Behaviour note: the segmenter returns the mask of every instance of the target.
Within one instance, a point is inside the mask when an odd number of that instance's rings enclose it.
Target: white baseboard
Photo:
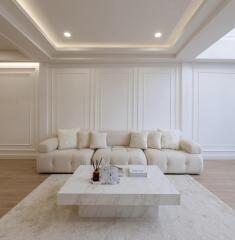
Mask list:
[[[235,160],[235,152],[223,152],[225,151],[219,152],[220,151],[216,152],[204,152],[202,153],[204,161],[205,160]]]

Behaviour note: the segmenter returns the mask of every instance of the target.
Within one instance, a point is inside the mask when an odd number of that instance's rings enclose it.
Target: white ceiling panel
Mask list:
[[[235,21],[230,17],[234,15],[235,7],[235,1],[230,0],[107,0],[0,0],[0,34],[9,38],[14,45],[0,37],[0,50],[15,50],[14,46],[29,58],[41,61],[57,62],[70,61],[88,62],[105,61],[133,61],[142,62],[149,61],[153,62],[159,59],[169,60],[176,59],[192,59],[212,44],[235,26]],[[66,30],[72,34],[71,38],[65,38],[63,34]],[[162,32],[162,38],[153,37],[156,32]],[[215,26],[219,26],[217,31]]]
[[[194,13],[204,2],[204,0],[112,0],[49,0],[16,0],[20,5],[38,25],[41,29],[57,46],[100,45],[154,45],[167,45],[171,44],[172,38],[177,38],[180,33],[181,29],[190,19]],[[71,39],[64,38],[63,31],[69,31],[72,35]],[[162,38],[157,39],[153,36],[155,32],[162,32]]]

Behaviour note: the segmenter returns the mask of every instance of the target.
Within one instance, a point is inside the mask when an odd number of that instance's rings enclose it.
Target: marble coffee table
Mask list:
[[[158,207],[161,205],[180,205],[180,195],[174,186],[170,183],[168,179],[157,166],[147,166],[148,178],[132,177],[125,176],[120,178],[120,183],[116,185],[111,185],[91,184],[89,181],[92,175],[93,167],[88,165],[81,165],[67,181],[62,187],[57,194],[57,205],[79,205],[78,212],[80,217],[141,217],[158,216]],[[122,166],[126,173],[129,166]]]

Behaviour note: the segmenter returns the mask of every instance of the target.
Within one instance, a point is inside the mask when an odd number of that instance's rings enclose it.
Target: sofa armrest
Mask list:
[[[38,148],[38,152],[41,153],[48,153],[53,151],[57,149],[58,147],[58,138],[50,138],[46,140],[45,140],[39,144]]]
[[[201,146],[197,143],[194,142],[187,139],[181,139],[180,142],[180,149],[188,153],[193,154],[200,154],[201,152]]]

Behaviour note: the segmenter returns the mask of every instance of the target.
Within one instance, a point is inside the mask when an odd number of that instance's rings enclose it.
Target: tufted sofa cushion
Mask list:
[[[94,150],[90,149],[67,149],[67,150],[60,151],[62,150],[57,150],[52,152],[39,154],[37,160],[37,171],[43,173],[72,173],[81,165],[89,165],[94,152]]]
[[[165,173],[182,173],[195,174],[199,174],[202,172],[203,164],[203,160],[201,155],[199,154],[190,154],[182,151],[176,150],[165,149],[163,150],[152,149],[148,149],[144,151],[147,159],[148,165],[158,165],[161,170]]]
[[[146,157],[142,149],[132,148],[120,146],[115,146],[117,147],[111,147],[104,149],[98,149],[94,154],[92,160],[100,160],[101,158],[102,157],[107,164],[107,162],[109,163],[117,165],[122,165],[135,164],[146,165],[147,163]]]

